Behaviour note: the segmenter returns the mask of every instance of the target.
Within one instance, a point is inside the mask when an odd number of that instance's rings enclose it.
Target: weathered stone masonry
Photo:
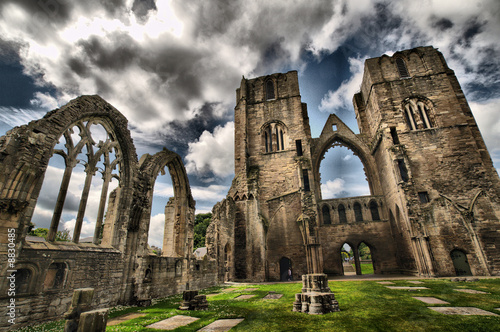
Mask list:
[[[96,291],[92,306],[100,308],[121,304],[147,304],[153,299],[181,292],[186,289],[197,289],[216,284],[215,265],[207,260],[196,260],[192,255],[194,212],[194,203],[181,157],[166,149],[152,156],[146,155],[138,161],[126,120],[118,111],[98,96],[81,96],[61,108],[48,113],[44,118],[13,129],[0,139],[0,251],[5,259],[1,260],[0,267],[4,277],[7,270],[8,229],[16,229],[16,262],[18,289],[16,296],[16,328],[24,324],[45,320],[60,318],[68,309],[74,289],[92,287]],[[87,152],[94,149],[103,155],[112,150],[116,157],[114,166],[119,169],[119,186],[110,194],[101,242],[79,243],[79,233],[73,234],[73,242],[31,242],[26,240],[27,229],[37,201],[49,160],[54,153],[65,154],[67,173],[71,173],[72,152],[78,154],[81,145],[70,146],[65,153],[54,149],[58,141],[65,137],[68,147],[73,128],[79,128],[82,145],[87,145]],[[156,177],[164,168],[168,168],[174,188],[174,196],[169,203],[172,212],[166,218],[163,257],[149,254],[147,245],[153,188]],[[96,123],[104,127],[108,135],[106,141],[98,144],[86,133],[91,125]],[[5,309],[7,304],[7,279],[2,277],[0,305]],[[51,237],[57,228],[60,216],[53,219]],[[0,327],[8,327],[7,316],[2,314]],[[86,169],[87,177],[91,177],[95,172],[89,165]],[[79,208],[84,212],[86,203],[82,197]],[[64,202],[64,183],[58,199]]]
[[[343,274],[341,248],[347,242],[354,251],[357,274],[361,273],[357,248],[362,241],[370,247],[375,273],[402,273],[425,276],[471,275],[500,275],[500,181],[467,102],[453,71],[449,69],[441,53],[431,47],[421,47],[366,61],[361,91],[354,96],[353,101],[360,134],[356,134],[333,113],[328,119],[319,138],[311,138],[306,105],[301,102],[296,71],[242,81],[236,92],[235,123],[235,177],[226,199],[214,207],[212,223],[207,234],[209,255],[218,261],[219,278],[257,280],[283,280],[283,270],[291,266],[295,279],[305,273]],[[370,196],[322,200],[319,169],[325,152],[336,144],[350,148],[363,164],[371,192]]]

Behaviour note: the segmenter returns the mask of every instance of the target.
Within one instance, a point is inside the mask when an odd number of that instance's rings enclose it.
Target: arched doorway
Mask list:
[[[341,253],[342,265],[343,275],[346,276],[352,275],[356,275],[356,272],[354,266],[355,262],[353,249],[352,248],[348,243],[344,243],[341,247]]]
[[[453,249],[450,254],[455,270],[457,276],[471,276],[472,274],[468,260],[466,255],[464,251],[457,249]]]
[[[280,260],[280,280],[283,281],[287,281],[289,277],[288,278],[289,274],[288,269],[292,270],[292,260],[286,257],[282,257]]]
[[[373,260],[372,253],[370,248],[365,242],[361,242],[358,247],[358,251],[360,262],[361,270],[361,274],[365,275],[366,274],[374,274]]]

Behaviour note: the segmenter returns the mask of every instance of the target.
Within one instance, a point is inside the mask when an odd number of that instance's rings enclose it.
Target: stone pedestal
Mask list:
[[[198,291],[190,290],[188,290],[183,292],[183,301],[180,307],[178,308],[181,310],[204,310],[208,308],[208,303],[206,299],[206,295],[198,295]]]
[[[326,274],[308,274],[302,276],[303,287],[302,292],[295,295],[295,300],[293,304],[293,311],[298,312],[302,312],[317,315],[332,312],[340,311],[338,303],[336,300],[334,295],[328,286],[328,278]]]

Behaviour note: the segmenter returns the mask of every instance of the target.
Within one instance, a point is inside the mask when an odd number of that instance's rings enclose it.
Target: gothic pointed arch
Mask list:
[[[165,214],[165,224],[162,256],[179,257],[183,257],[191,252],[193,235],[195,202],[192,196],[186,171],[180,155],[165,148],[154,155],[147,154],[141,157],[140,166],[140,170],[141,182],[144,186],[142,191],[137,192],[137,196],[146,196],[148,204],[147,207],[149,213],[144,213],[141,219],[141,224],[137,226],[141,233],[140,236],[147,238],[149,229],[150,213],[154,187],[158,174],[168,168],[172,181],[174,196],[171,207],[171,213]]]
[[[0,192],[0,206],[10,214],[14,213],[19,234],[27,234],[22,230],[29,224],[40,193],[49,161],[55,153],[59,153],[55,147],[61,139],[71,136],[72,128],[77,127],[84,131],[92,124],[98,124],[104,128],[108,136],[106,142],[96,142],[89,138],[81,138],[88,147],[95,147],[97,151],[95,158],[100,157],[104,152],[101,144],[110,144],[106,149],[113,149],[119,162],[119,172],[120,192],[116,197],[116,202],[121,208],[113,220],[107,220],[108,224],[119,224],[104,230],[103,243],[122,249],[125,241],[112,232],[120,228],[122,224],[127,223],[133,188],[133,184],[137,167],[137,158],[135,148],[132,141],[126,118],[115,108],[98,96],[81,96],[71,101],[67,104],[46,114],[43,118],[13,129],[6,136],[2,137],[1,151],[5,156],[2,167],[2,174]],[[52,230],[49,234],[49,240],[53,239],[52,235],[57,229],[59,218],[53,218]],[[73,165],[70,156],[66,153],[66,168],[70,169]],[[60,188],[61,204],[64,200],[64,188]],[[86,207],[82,196],[81,206]],[[93,173],[91,168],[87,174]],[[11,137],[18,137],[15,141]],[[78,236],[74,241],[78,243]],[[7,167],[3,165],[15,165]]]
[[[382,192],[378,173],[374,159],[371,154],[370,149],[367,144],[338,118],[335,114],[331,114],[327,120],[319,138],[313,139],[312,154],[312,158],[314,177],[318,183],[320,176],[319,171],[321,162],[328,149],[335,145],[339,145],[344,146],[351,150],[361,161],[363,165],[370,189],[371,195],[380,195]],[[321,197],[320,187],[317,182],[316,188],[318,197]]]

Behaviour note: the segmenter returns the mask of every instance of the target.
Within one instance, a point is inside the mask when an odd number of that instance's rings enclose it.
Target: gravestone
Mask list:
[[[178,308],[181,310],[206,310],[208,307],[208,303],[206,299],[206,295],[198,295],[198,291],[192,290],[187,290],[183,292],[183,301],[180,307]]]
[[[64,332],[85,332],[89,331],[96,332],[104,332],[106,328],[107,318],[109,309],[102,309],[90,311],[92,299],[94,294],[94,288],[82,288],[74,290],[71,305],[68,311],[65,315],[66,320]]]

